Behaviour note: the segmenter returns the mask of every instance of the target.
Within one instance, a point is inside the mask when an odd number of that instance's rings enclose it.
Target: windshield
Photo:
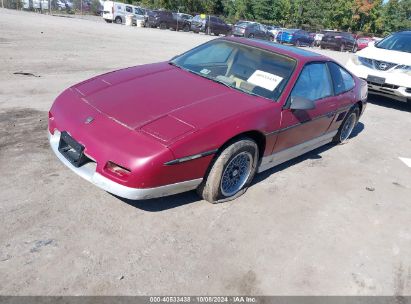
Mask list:
[[[220,40],[206,43],[174,59],[170,63],[183,69],[236,90],[274,100],[278,99],[282,92],[295,67],[296,63],[294,59],[278,54],[250,46],[228,41]]]
[[[411,35],[409,34],[402,33],[398,33],[389,36],[377,43],[375,46],[379,48],[398,51],[411,53]]]

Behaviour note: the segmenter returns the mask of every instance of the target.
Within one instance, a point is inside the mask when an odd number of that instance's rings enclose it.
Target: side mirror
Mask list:
[[[315,108],[315,106],[314,102],[306,98],[299,96],[294,96],[292,97],[291,98],[291,102],[290,109],[293,110],[310,110]]]

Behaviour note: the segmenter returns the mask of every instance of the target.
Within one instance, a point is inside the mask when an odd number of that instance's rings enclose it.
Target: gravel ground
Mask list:
[[[411,110],[409,106],[387,99],[371,96],[366,112],[348,145],[326,146],[259,175],[247,193],[235,201],[214,206],[200,200],[193,192],[147,201],[129,201],[119,199],[89,184],[62,165],[49,149],[46,134],[47,112],[57,94],[70,85],[100,73],[129,66],[165,60],[212,38],[205,35],[120,26],[85,19],[57,17],[0,9],[0,218],[0,295],[193,295],[197,294],[306,295],[411,295],[411,170],[397,157],[411,157]],[[350,54],[328,51],[324,53],[344,63]],[[15,72],[30,73],[34,75],[22,75]]]

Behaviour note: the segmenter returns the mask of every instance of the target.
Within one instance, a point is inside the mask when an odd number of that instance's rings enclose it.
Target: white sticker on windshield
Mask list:
[[[212,71],[209,70],[204,68],[204,69],[201,70],[200,73],[207,75]]]
[[[272,91],[276,88],[283,79],[282,77],[269,73],[260,70],[256,70],[248,79],[247,81],[255,85],[266,89]]]

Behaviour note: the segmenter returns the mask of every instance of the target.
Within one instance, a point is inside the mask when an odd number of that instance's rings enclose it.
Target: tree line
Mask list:
[[[385,35],[391,32],[411,27],[411,0],[293,0],[142,0],[137,3],[147,8],[160,8],[194,14],[201,13],[212,14],[220,16],[230,23],[240,20],[252,20],[266,24],[277,25],[284,27],[297,27],[315,31],[325,29],[337,29],[347,31],[367,33],[378,35]],[[135,2],[132,0],[122,0],[124,1]]]

